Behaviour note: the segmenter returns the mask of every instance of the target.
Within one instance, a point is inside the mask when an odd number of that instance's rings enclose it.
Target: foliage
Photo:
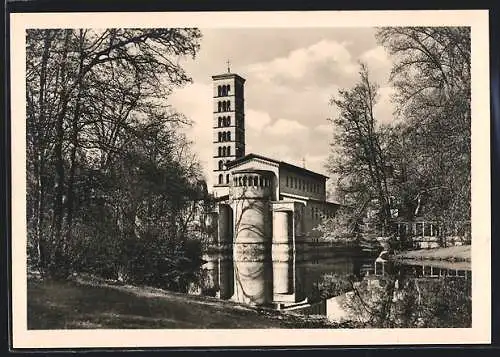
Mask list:
[[[113,277],[153,283],[175,284],[188,261],[196,261],[198,253],[190,241],[196,237],[193,228],[206,192],[198,162],[189,150],[189,144],[179,129],[190,122],[168,104],[168,94],[191,80],[179,64],[179,58],[196,55],[201,35],[198,29],[174,29],[118,29],[96,30],[84,29],[28,30],[26,35],[27,57],[27,134],[28,218],[30,254],[44,274],[65,277],[71,271],[87,271]]]
[[[383,28],[378,31],[377,37],[381,44],[388,49],[395,62],[391,74],[391,82],[396,90],[395,101],[398,117],[402,119],[402,124],[391,129],[388,151],[394,166],[399,174],[397,184],[402,205],[406,207],[405,213],[408,218],[417,215],[444,222],[449,221],[470,221],[470,189],[471,121],[470,100],[471,96],[470,69],[470,28],[464,27],[403,27],[401,28]]]
[[[332,273],[328,274],[323,274],[318,281],[314,283],[313,291],[314,293],[310,300],[315,301],[322,300],[341,295],[348,292],[348,291],[352,290],[352,282],[354,278],[353,276],[347,276],[339,274]]]
[[[374,108],[377,104],[378,85],[370,81],[367,66],[361,65],[359,81],[349,90],[341,89],[331,102],[338,110],[338,116],[332,119],[336,134],[330,154],[328,169],[338,177],[337,193],[352,210],[344,219],[346,225],[357,221],[361,232],[376,235],[390,235],[392,231],[391,222],[396,216],[405,221],[413,221],[417,218],[434,221],[444,228],[443,235],[457,223],[461,225],[470,220],[471,120],[470,103],[470,29],[458,27],[392,27],[377,29],[377,39],[389,52],[394,62],[389,83],[396,89],[393,100],[396,109],[393,124],[380,124],[374,116]]]
[[[435,278],[401,277],[389,276],[380,279],[379,284],[369,284],[365,281],[355,289],[355,298],[345,301],[345,307],[367,327],[374,328],[407,328],[416,327],[420,328],[459,327],[467,328],[471,326],[472,306],[470,293],[471,289],[470,280],[449,277]]]
[[[339,112],[338,116],[332,119],[335,135],[328,165],[330,171],[338,177],[338,185],[337,189],[340,195],[344,197],[344,202],[354,208],[346,216],[347,221],[357,224],[371,207],[374,211],[372,222],[379,229],[387,228],[391,215],[391,198],[390,194],[385,153],[383,149],[383,137],[378,127],[374,113],[374,108],[377,102],[378,92],[378,86],[370,80],[368,68],[364,64],[360,64],[360,80],[350,90],[340,90],[337,96],[331,99],[331,104],[336,106]]]
[[[359,228],[360,218],[353,215],[353,211],[350,207],[341,206],[335,213],[333,217],[322,220],[314,229],[320,233],[323,240],[331,242],[347,243],[350,242],[357,242],[359,238]]]

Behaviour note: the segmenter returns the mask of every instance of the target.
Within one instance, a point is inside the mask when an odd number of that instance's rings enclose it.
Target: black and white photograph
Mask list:
[[[490,341],[490,267],[488,25],[487,11],[465,11],[215,13],[93,14],[11,14],[12,119],[13,336],[19,347],[219,346],[411,343],[482,343]]]

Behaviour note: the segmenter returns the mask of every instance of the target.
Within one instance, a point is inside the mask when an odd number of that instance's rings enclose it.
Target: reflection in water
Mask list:
[[[233,297],[233,300],[254,305],[269,305],[272,301],[272,292],[270,288],[272,283],[269,266],[266,261],[258,262],[234,261],[235,271],[235,293]]]
[[[361,254],[359,250],[351,249],[342,251],[308,246],[298,246],[295,250],[287,244],[274,244],[270,247],[263,244],[251,243],[253,244],[234,244],[232,248],[205,255],[204,259],[208,262],[202,266],[201,283],[201,293],[248,304],[272,306],[280,308],[301,304],[314,302],[321,298],[325,298],[321,291],[325,281],[332,278],[350,280],[359,280],[367,274],[373,271],[373,263],[374,257]]]
[[[338,322],[344,319],[361,322],[367,326],[376,327],[469,327],[471,322],[471,268],[466,269],[459,263],[435,263],[431,266],[420,263],[416,265],[393,264],[384,259],[379,259],[355,249],[338,249],[306,245],[300,245],[294,248],[286,244],[275,244],[271,246],[252,244],[234,244],[231,249],[205,255],[206,264],[202,267],[199,293],[249,304],[289,310],[304,314],[320,314]]]
[[[228,257],[220,254],[204,255],[204,259],[208,261],[203,266],[200,272],[198,282],[192,282],[191,292],[209,296],[216,296],[222,299],[230,299],[234,293],[234,280],[233,261]],[[198,283],[198,287],[194,288],[195,283]]]
[[[273,262],[272,266],[273,270],[273,290],[274,294],[291,294],[293,287],[293,262],[290,260],[282,262],[278,261]]]
[[[233,264],[231,259],[218,259],[219,269],[219,297],[222,299],[227,299],[231,298],[234,292],[234,284],[233,286],[234,278]]]
[[[353,292],[327,300],[327,315],[329,319],[339,320],[339,317],[353,321],[362,322],[364,327],[385,328],[393,328],[424,327],[428,328],[447,327],[470,327],[472,321],[471,317],[472,305],[472,290],[470,265],[459,262],[443,262],[427,260],[403,263],[387,261],[378,268],[375,274],[366,277],[361,281],[353,284]],[[328,303],[334,308],[328,309]]]

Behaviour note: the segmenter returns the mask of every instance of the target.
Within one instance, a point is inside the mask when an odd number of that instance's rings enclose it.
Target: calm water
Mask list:
[[[235,246],[222,251],[213,251],[204,255],[203,259],[208,262],[202,266],[199,276],[199,280],[190,287],[191,293],[218,297],[248,304],[281,307],[291,306],[307,302],[313,302],[351,290],[348,281],[359,281],[365,276],[373,273],[376,254],[367,254],[358,249],[337,249],[330,247],[317,247],[305,246],[292,248],[276,244],[270,247],[256,245],[241,247]]]
[[[377,258],[379,252],[365,253],[358,249],[302,246],[292,247],[285,245],[264,246],[257,244],[235,245],[224,250],[214,249],[203,256],[205,261],[197,275],[196,281],[192,281],[188,293],[205,295],[252,305],[291,310],[302,314],[323,315],[334,321],[345,318],[351,321],[361,321],[368,327],[471,327],[471,271],[449,266],[431,267],[424,264],[403,265],[384,262]],[[369,314],[363,306],[369,306]],[[344,301],[340,306],[337,301]]]

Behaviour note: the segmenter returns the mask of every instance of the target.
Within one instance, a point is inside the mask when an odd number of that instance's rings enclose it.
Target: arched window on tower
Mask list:
[[[224,169],[224,165],[223,160],[220,160],[218,163],[218,168],[219,170],[223,170]]]
[[[219,157],[222,156],[222,147],[218,147],[218,155]]]
[[[218,96],[220,97],[222,94],[222,88],[219,84],[218,89]]]
[[[223,141],[227,141],[227,132],[223,132],[222,135],[222,137]]]
[[[230,126],[231,124],[231,119],[228,115],[227,120],[227,124],[225,125]]]
[[[223,101],[222,104],[222,111],[225,112],[227,107],[226,101]]]
[[[221,112],[222,108],[222,105],[223,103],[219,101],[218,104],[218,112]]]
[[[226,147],[223,147],[222,150],[222,156],[226,156]]]
[[[218,141],[221,142],[222,140],[222,132],[218,132]]]
[[[230,100],[226,101],[226,111],[230,111],[231,110],[230,107],[230,101],[228,101]]]
[[[226,174],[226,183],[229,184],[230,179],[230,175],[228,174]]]
[[[227,156],[231,156],[231,148],[229,145],[227,148]]]
[[[218,127],[221,127],[223,123],[223,117],[219,117],[218,120]]]
[[[227,85],[226,88],[226,93],[229,94],[230,90],[230,85]]]
[[[227,132],[227,140],[230,141],[231,141],[231,132]]]
[[[218,183],[221,184],[223,183],[223,176],[221,173],[218,178]]]

